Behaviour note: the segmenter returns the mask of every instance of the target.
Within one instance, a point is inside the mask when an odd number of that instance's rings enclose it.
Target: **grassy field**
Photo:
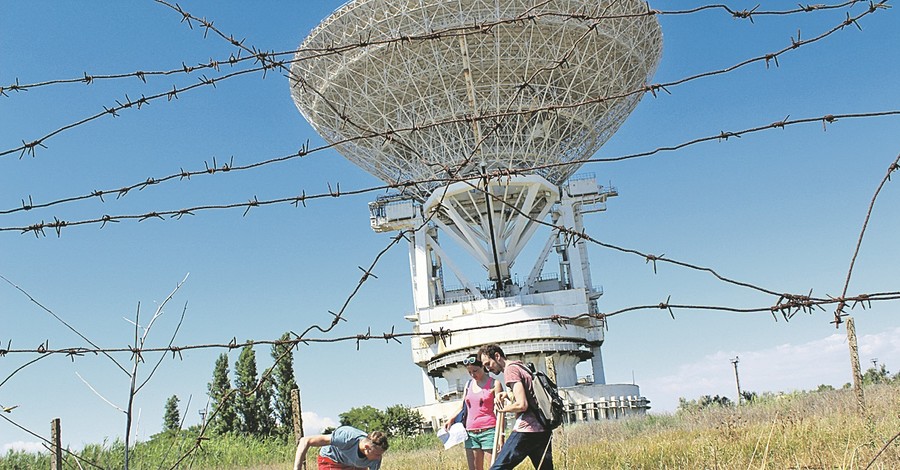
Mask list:
[[[900,469],[900,437],[892,441],[900,431],[900,385],[878,385],[866,388],[867,411],[864,415],[857,412],[855,397],[849,389],[767,396],[740,407],[713,406],[692,412],[680,412],[674,415],[656,415],[619,421],[586,423],[566,426],[556,431],[554,437],[554,460],[556,469],[866,469]],[[288,442],[273,440],[264,442],[235,436],[212,438],[178,469],[290,469],[294,449]],[[464,451],[459,446],[444,452],[431,435],[408,439],[394,439],[381,468],[403,470],[466,470]],[[177,457],[194,443],[186,439],[156,440],[136,446],[132,469],[171,468]],[[121,468],[121,445],[87,447],[82,456],[104,468]],[[0,460],[0,469],[49,468],[49,459],[45,456],[11,453]],[[77,468],[70,456],[65,468]],[[519,468],[530,469],[532,465],[525,463]]]

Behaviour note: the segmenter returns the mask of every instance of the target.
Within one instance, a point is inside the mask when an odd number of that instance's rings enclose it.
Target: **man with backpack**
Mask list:
[[[510,470],[528,457],[536,470],[553,470],[551,440],[552,430],[544,427],[532,404],[534,395],[533,374],[522,361],[509,361],[500,347],[496,343],[480,347],[479,355],[484,366],[494,374],[503,373],[506,384],[511,392],[501,392],[495,402],[499,411],[517,413],[514,428],[489,470]],[[506,399],[513,400],[504,405]]]

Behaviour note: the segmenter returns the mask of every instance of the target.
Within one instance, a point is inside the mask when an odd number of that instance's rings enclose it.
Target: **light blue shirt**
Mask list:
[[[367,437],[367,433],[361,430],[348,426],[342,426],[335,429],[331,435],[331,444],[321,448],[319,454],[341,464],[359,468],[368,468],[371,470],[377,470],[380,468],[381,460],[369,460],[364,456],[360,456],[359,445],[359,441]]]

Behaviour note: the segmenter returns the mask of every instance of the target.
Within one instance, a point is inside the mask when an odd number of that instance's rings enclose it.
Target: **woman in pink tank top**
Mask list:
[[[497,417],[494,412],[494,397],[502,391],[502,384],[488,375],[487,371],[476,354],[472,354],[462,361],[472,378],[465,387],[462,409],[466,411],[465,425],[467,433],[465,444],[467,460],[469,470],[484,470],[485,454],[490,455],[492,451]],[[444,427],[448,428],[454,420],[450,419]]]

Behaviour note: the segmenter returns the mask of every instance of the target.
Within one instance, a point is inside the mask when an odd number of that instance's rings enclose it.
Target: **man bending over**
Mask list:
[[[348,426],[337,427],[331,435],[315,435],[301,438],[298,444],[295,457],[294,470],[306,470],[306,455],[308,448],[312,446],[321,448],[317,457],[317,466],[319,470],[355,470],[359,469],[380,470],[382,455],[388,448],[388,441],[386,436],[383,432],[375,431],[368,434],[361,430]]]

